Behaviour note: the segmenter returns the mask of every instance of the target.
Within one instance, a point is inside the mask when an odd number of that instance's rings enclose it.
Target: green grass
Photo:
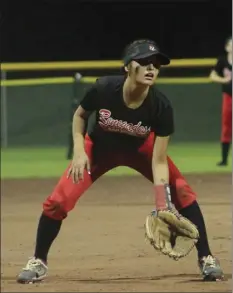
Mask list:
[[[66,152],[65,148],[11,148],[7,149],[2,149],[1,154],[1,178],[23,178],[38,177],[42,178],[51,177],[59,177],[67,166],[68,162],[65,158]],[[169,147],[169,154],[180,170],[184,173],[194,173],[217,172],[231,172],[232,168],[231,164],[226,167],[216,167],[216,163],[220,157],[220,149],[219,144],[207,143],[197,144],[174,144]],[[108,175],[131,175],[136,174],[136,172],[125,167],[119,167],[109,172]],[[229,161],[231,162],[231,157]]]

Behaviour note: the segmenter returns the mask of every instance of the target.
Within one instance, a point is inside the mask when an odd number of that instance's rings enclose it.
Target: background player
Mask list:
[[[149,40],[138,40],[128,46],[124,55],[124,60],[126,75],[100,78],[88,91],[74,115],[73,122],[74,156],[71,164],[61,177],[57,185],[43,204],[43,211],[39,221],[34,257],[29,260],[26,266],[19,275],[17,280],[21,283],[29,283],[39,281],[45,278],[48,268],[47,258],[49,250],[60,230],[63,221],[81,196],[91,185],[98,178],[113,168],[124,165],[136,170],[154,183],[154,190],[157,210],[166,209],[166,199],[167,185],[169,181],[173,203],[181,214],[195,224],[198,229],[200,237],[196,245],[198,256],[198,262],[204,280],[217,280],[222,279],[223,273],[217,260],[210,251],[203,217],[194,193],[175,165],[167,155],[167,148],[170,135],[174,132],[173,115],[173,109],[168,99],[160,92],[156,88],[154,84],[159,72],[160,66],[169,64],[170,60],[166,55],[162,54],[154,42]],[[85,127],[87,119],[92,112],[96,110],[96,120],[92,128],[85,137]]]
[[[210,74],[210,77],[212,81],[217,83],[222,84],[222,91],[223,95],[222,104],[222,112],[221,135],[222,160],[216,165],[221,166],[226,166],[228,162],[228,158],[231,140],[232,138],[232,36],[226,40],[225,44],[225,48],[226,54],[219,57],[216,64]]]

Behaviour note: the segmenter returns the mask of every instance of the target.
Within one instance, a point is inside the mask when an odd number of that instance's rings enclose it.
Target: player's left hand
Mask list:
[[[146,238],[155,249],[175,260],[178,260],[183,257],[189,254],[189,253],[193,248],[199,237],[199,233],[195,225],[185,218],[180,215],[178,216],[171,211],[167,210],[157,211],[156,210],[147,216],[145,224],[145,234]]]

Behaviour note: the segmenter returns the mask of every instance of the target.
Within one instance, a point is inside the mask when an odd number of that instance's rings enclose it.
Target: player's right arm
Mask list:
[[[99,95],[97,83],[96,83],[87,91],[84,97],[79,106],[75,112],[73,117],[72,128],[74,146],[73,153],[73,158],[72,163],[67,176],[68,177],[72,176],[74,183],[78,183],[80,179],[83,180],[84,169],[86,168],[89,174],[91,169],[89,159],[85,151],[84,143],[84,139],[86,127],[87,120],[90,114],[95,111],[98,105],[98,95]]]
[[[227,76],[225,77],[223,74],[223,62],[222,58],[219,58],[217,61],[216,65],[214,67],[211,71],[209,77],[212,81],[218,83],[222,84],[229,83],[231,81],[231,77]]]
[[[73,117],[72,128],[73,137],[74,145],[74,151],[79,152],[77,153],[84,152],[84,138],[86,127],[87,120],[90,114],[90,112],[88,112],[80,105],[75,112]]]

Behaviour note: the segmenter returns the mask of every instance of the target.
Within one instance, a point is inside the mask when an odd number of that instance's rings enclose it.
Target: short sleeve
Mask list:
[[[165,136],[169,136],[174,133],[174,120],[173,109],[171,105],[172,104],[163,105],[163,103],[160,107],[159,111],[155,114],[153,120],[153,126],[152,126],[156,136],[165,137]]]
[[[89,88],[86,92],[81,102],[80,103],[81,107],[86,111],[90,111],[91,112],[95,111],[98,107],[99,97],[99,87],[97,82]]]
[[[223,60],[220,56],[220,59],[219,57],[214,67],[213,66],[213,70],[214,70],[221,76],[223,76],[223,72],[224,64]]]

